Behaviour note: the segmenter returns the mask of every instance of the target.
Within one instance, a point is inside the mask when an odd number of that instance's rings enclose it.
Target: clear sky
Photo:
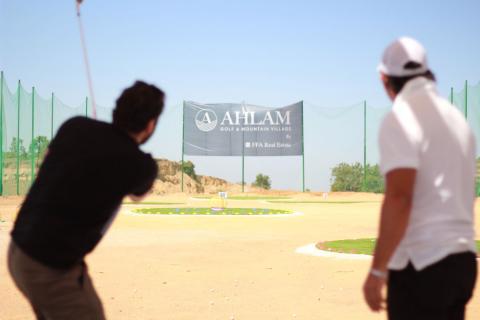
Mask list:
[[[321,161],[342,149],[342,142],[335,142],[334,135],[320,134],[317,129],[321,125],[314,121],[318,107],[338,107],[352,105],[364,100],[370,105],[387,107],[389,103],[381,87],[375,69],[384,47],[397,37],[407,35],[418,38],[428,50],[431,67],[437,76],[440,93],[447,95],[451,86],[460,89],[465,79],[476,84],[480,79],[480,1],[420,1],[416,0],[396,1],[280,1],[243,0],[239,1],[140,1],[86,0],[82,9],[97,101],[101,106],[112,106],[120,91],[137,79],[154,82],[168,93],[167,108],[156,135],[144,148],[157,156],[179,161],[181,153],[181,104],[184,99],[205,102],[247,102],[260,105],[279,107],[301,100],[306,101],[306,157],[307,187],[316,190],[328,189],[329,166]],[[25,87],[35,86],[42,96],[47,97],[53,90],[66,104],[77,105],[88,94],[73,0],[32,1],[0,0],[0,69],[4,70],[9,86],[13,88],[17,79],[21,79]],[[246,180],[250,183],[258,172],[270,174],[275,188],[298,188],[300,184],[300,158],[248,158],[246,164]],[[232,181],[240,181],[240,158],[188,158],[196,162],[198,173],[219,176]],[[350,127],[346,122],[342,127],[347,134]],[[359,152],[353,159],[361,160],[363,155]],[[359,132],[351,132],[351,137],[360,136]],[[327,146],[320,143],[326,140],[331,141]]]

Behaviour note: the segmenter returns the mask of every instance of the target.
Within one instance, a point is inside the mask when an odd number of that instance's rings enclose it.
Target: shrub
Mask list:
[[[331,191],[338,191],[361,192],[369,192],[380,193],[384,192],[384,180],[380,172],[378,165],[367,165],[366,170],[366,178],[364,181],[364,167],[358,162],[353,164],[341,163],[332,169],[331,180]]]
[[[191,177],[192,179],[197,180],[198,178],[195,172],[195,166],[192,161],[188,161],[183,163],[183,168],[182,168],[184,173]]]
[[[252,187],[253,186],[261,188],[268,190],[271,188],[271,181],[269,176],[261,174],[258,174],[254,183],[252,183]]]

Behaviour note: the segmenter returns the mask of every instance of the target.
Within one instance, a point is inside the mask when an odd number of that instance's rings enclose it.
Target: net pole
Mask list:
[[[88,117],[88,95],[85,100],[85,117]]]
[[[301,101],[301,113],[302,115],[301,120],[302,132],[301,130],[302,138],[302,192],[305,192],[305,155],[304,136],[304,103],[305,102]]]
[[[242,193],[244,192],[245,180],[245,161],[245,151],[244,153],[245,146],[244,135],[244,131],[242,131]]]
[[[450,102],[453,106],[454,101],[453,100],[453,90],[454,90],[452,86],[450,89]]]
[[[4,99],[3,95],[4,79],[4,75],[3,71],[1,71],[0,78],[0,196],[3,196],[3,169],[4,164],[3,153],[3,107],[4,109],[3,101]]]
[[[181,165],[181,192],[184,192],[184,146],[185,126],[185,101],[183,101],[182,110],[182,146]]]
[[[53,134],[54,120],[54,99],[55,97],[53,92],[52,91],[51,98],[51,118],[50,137],[50,142],[53,138]]]
[[[31,111],[32,121],[31,126],[32,124],[31,131],[31,151],[30,149],[31,155],[31,183],[32,185],[35,178],[35,136],[34,138],[35,128],[34,120],[35,118],[35,87],[32,87],[32,100]]]
[[[465,114],[465,118],[468,119],[468,80],[465,80],[465,102],[464,100],[465,106],[464,112]]]
[[[20,157],[20,97],[21,83],[19,79],[18,81],[17,94],[17,131],[16,152],[16,195],[20,195],[19,181]]]
[[[363,125],[364,129],[364,150],[363,154],[364,172],[363,182],[364,188],[364,190],[366,186],[367,172],[367,134],[366,130],[367,120],[367,108],[366,110],[367,103],[365,99],[364,102],[364,121]]]
[[[242,178],[242,193],[244,193],[245,179],[245,165],[244,160],[245,156],[244,152],[245,147],[244,134],[244,127],[242,124],[242,166],[241,170]],[[245,101],[242,101],[242,109],[245,114],[246,109],[245,106]]]

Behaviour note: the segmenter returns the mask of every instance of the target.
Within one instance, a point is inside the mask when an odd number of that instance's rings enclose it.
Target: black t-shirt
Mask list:
[[[12,236],[17,245],[33,258],[49,266],[56,268],[68,268],[81,261],[87,253],[91,251],[101,239],[116,213],[124,197],[129,194],[142,195],[150,189],[157,175],[158,169],[156,163],[150,155],[141,151],[136,143],[128,134],[110,124],[82,117],[77,117],[69,120],[62,125],[49,147],[49,151],[21,208],[12,231]]]

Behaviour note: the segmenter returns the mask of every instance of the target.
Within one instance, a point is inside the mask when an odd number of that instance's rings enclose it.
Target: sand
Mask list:
[[[370,312],[363,301],[361,287],[369,266],[369,260],[352,260],[310,256],[296,253],[296,249],[307,244],[336,239],[375,237],[381,197],[375,194],[347,194],[329,195],[328,201],[370,201],[365,203],[339,204],[271,203],[263,200],[251,201],[229,200],[229,207],[265,207],[300,211],[304,215],[278,216],[195,216],[130,215],[126,213],[134,206],[125,205],[109,232],[94,252],[87,257],[91,275],[102,300],[109,319],[322,319],[386,319],[385,313],[375,314]],[[6,270],[6,251],[9,235],[21,198],[0,198],[0,241],[0,319],[34,319],[28,304],[15,287]],[[184,194],[151,197],[146,201],[185,202],[185,206],[208,206],[208,201],[197,201]],[[480,319],[480,290],[477,285],[475,296],[469,305],[467,319]],[[321,195],[290,194],[293,200],[321,201]],[[477,231],[480,226],[477,218]]]

